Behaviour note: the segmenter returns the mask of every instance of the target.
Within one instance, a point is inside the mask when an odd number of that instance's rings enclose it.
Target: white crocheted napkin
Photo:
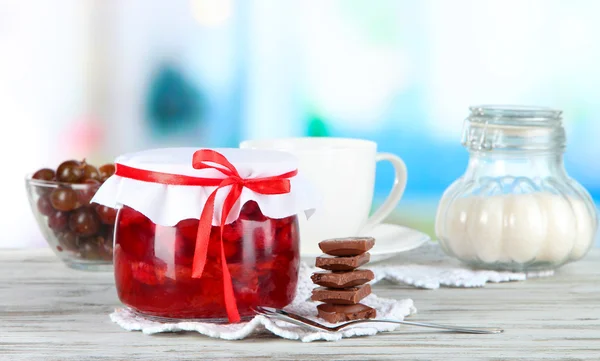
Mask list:
[[[425,289],[436,289],[442,286],[467,288],[482,287],[489,282],[496,283],[500,282],[523,281],[528,278],[545,277],[554,275],[554,270],[527,273],[494,271],[488,270],[478,270],[472,269],[456,260],[447,256],[436,242],[430,241],[416,249],[402,253],[394,258],[374,264],[369,264],[369,268],[375,273],[374,283],[384,279],[394,283],[401,283]]]
[[[437,243],[429,242],[418,248],[404,253],[387,261],[374,264],[368,266],[375,274],[374,284],[384,279],[394,283],[401,283],[425,289],[436,289],[442,286],[451,287],[482,287],[489,282],[499,282],[522,281],[532,277],[553,276],[553,271],[527,273],[502,272],[470,269],[445,255]],[[310,331],[282,321],[272,321],[262,316],[258,316],[248,322],[236,324],[224,325],[196,322],[161,323],[138,316],[127,309],[118,309],[110,315],[111,320],[127,330],[134,331],[141,331],[146,334],[166,332],[195,331],[203,335],[230,340],[242,339],[257,333],[270,332],[283,338],[308,342],[318,340],[336,341],[342,338],[375,334],[380,332],[397,330],[400,326],[391,324],[361,324],[335,333]],[[316,303],[309,300],[312,290],[316,286],[311,283],[310,276],[317,268],[302,263],[300,270],[297,297],[285,310],[305,316],[322,323],[329,324],[317,318]],[[364,299],[362,302],[377,309],[377,318],[396,319],[401,320],[417,311],[411,299],[397,300],[380,298],[373,294]]]
[[[256,316],[251,321],[234,324],[220,324],[193,322],[161,323],[140,316],[123,307],[115,310],[110,316],[111,320],[123,328],[130,331],[141,331],[146,334],[152,334],[166,332],[194,331],[207,336],[229,340],[240,340],[255,334],[268,332],[287,339],[308,342],[319,340],[336,341],[346,337],[373,335],[380,332],[396,330],[401,325],[375,323],[352,326],[338,332],[317,332],[278,320],[273,321],[263,316]],[[292,304],[286,307],[288,311],[305,316],[326,325],[333,325],[317,318],[317,303],[309,300],[312,290],[315,286],[310,282],[310,276],[313,271],[312,267],[302,264],[300,270],[297,294]],[[377,318],[402,320],[406,316],[417,312],[411,299],[396,300],[377,297],[375,294],[371,294],[360,302],[377,309]]]

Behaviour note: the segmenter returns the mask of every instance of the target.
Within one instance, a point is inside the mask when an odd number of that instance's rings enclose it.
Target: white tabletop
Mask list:
[[[447,333],[407,327],[396,332],[332,342],[303,343],[281,339],[275,336],[262,336],[240,341],[226,341],[213,339],[193,333],[148,335],[125,331],[109,320],[108,315],[119,304],[111,273],[92,273],[68,269],[48,249],[36,250],[0,250],[0,360],[153,360],[157,359],[186,360],[238,359],[335,360],[464,359],[524,360],[541,359],[600,359],[600,250],[594,248],[584,260],[565,266],[553,277],[511,283],[489,284],[484,288],[423,290],[387,284],[377,284],[373,292],[385,297],[413,299],[419,312],[410,319],[461,325],[499,326],[507,330],[502,335],[475,335]]]

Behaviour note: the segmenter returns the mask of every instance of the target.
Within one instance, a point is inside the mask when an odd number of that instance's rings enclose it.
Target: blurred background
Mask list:
[[[367,138],[377,142],[381,151],[396,153],[406,161],[410,177],[404,198],[391,220],[433,234],[435,209],[444,189],[464,171],[468,155],[460,144],[462,124],[470,105],[482,103],[524,104],[555,107],[564,110],[568,139],[566,170],[589,190],[596,202],[600,202],[600,107],[597,103],[600,80],[599,2],[595,0],[229,0],[0,0],[0,116],[4,125],[0,134],[3,174],[0,190],[0,225],[3,229],[0,247],[46,247],[26,201],[23,176],[42,167],[55,168],[62,160],[85,157],[94,165],[112,161],[118,154],[148,148],[169,146],[236,147],[242,139],[290,136],[335,136]],[[375,201],[380,202],[392,185],[392,169],[382,165],[378,172]]]

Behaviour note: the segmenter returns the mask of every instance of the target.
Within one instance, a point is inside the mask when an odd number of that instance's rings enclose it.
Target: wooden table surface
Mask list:
[[[195,333],[147,335],[125,331],[109,320],[108,314],[119,305],[111,273],[93,273],[68,269],[46,249],[38,250],[0,250],[0,360],[153,360],[157,359],[184,360],[240,359],[327,360],[473,359],[516,360],[557,359],[563,360],[600,359],[600,249],[593,249],[584,260],[562,267],[554,277],[509,283],[489,284],[484,288],[423,290],[388,284],[378,284],[373,290],[380,296],[413,299],[419,312],[410,319],[462,325],[500,326],[507,330],[502,335],[475,335],[447,333],[407,327],[396,332],[332,342],[301,343],[272,336],[262,336],[240,341],[227,341],[212,339]]]

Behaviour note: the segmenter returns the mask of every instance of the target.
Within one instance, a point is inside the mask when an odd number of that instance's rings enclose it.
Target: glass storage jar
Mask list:
[[[314,208],[315,198],[309,185],[297,174],[295,158],[290,154],[273,151],[230,149],[196,151],[190,147],[149,151],[119,157],[116,162],[116,172],[99,190],[93,201],[119,209],[115,227],[114,266],[117,291],[120,301],[136,312],[154,318],[236,322],[253,315],[252,309],[259,305],[282,308],[294,299],[298,279],[299,249],[298,214]]]
[[[133,309],[144,314],[168,318],[201,319],[221,319],[227,316],[222,292],[223,282],[219,243],[220,227],[216,226],[211,227],[206,266],[201,278],[193,278],[192,271],[196,238],[199,219],[186,219],[171,227],[156,225],[141,213],[125,205],[119,210],[116,229],[114,258],[116,287],[121,301]],[[275,220],[264,216],[256,202],[250,201],[243,206],[238,219],[223,228],[223,246],[227,264],[231,277],[238,309],[242,317],[252,315],[252,308],[259,305],[281,308],[290,303],[295,295],[299,262],[299,241],[296,215]]]
[[[560,111],[545,108],[509,106],[471,106],[469,117],[465,120],[462,143],[469,151],[470,157],[465,174],[458,179],[444,192],[437,210],[435,231],[442,247],[446,253],[476,268],[517,271],[552,269],[583,257],[592,246],[598,226],[597,211],[589,194],[579,183],[567,175],[563,162],[566,139]]]

